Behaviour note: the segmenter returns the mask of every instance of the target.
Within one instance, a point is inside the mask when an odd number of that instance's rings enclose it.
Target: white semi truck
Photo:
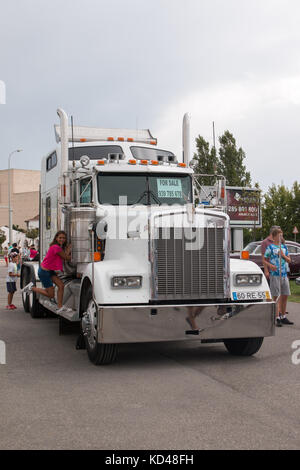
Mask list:
[[[123,343],[193,340],[204,342],[223,342],[230,353],[237,355],[252,355],[258,351],[265,337],[274,335],[274,307],[266,279],[257,265],[249,261],[230,259],[230,229],[229,218],[222,208],[224,204],[224,186],[221,179],[216,186],[216,199],[214,207],[194,205],[197,198],[197,187],[189,156],[189,116],[185,115],[183,123],[183,162],[179,162],[172,152],[160,149],[149,130],[109,129],[69,126],[68,117],[62,109],[58,109],[60,125],[55,126],[57,147],[43,158],[41,172],[40,209],[40,260],[44,257],[57,230],[65,230],[72,245],[72,260],[64,265],[64,272],[60,276],[64,283],[64,304],[70,309],[60,314],[60,326],[76,322],[80,327],[79,345],[86,347],[89,358],[94,364],[107,364],[115,361],[118,344]],[[56,305],[44,296],[29,292],[23,294],[24,309],[34,318],[44,316],[46,311],[56,314]],[[29,262],[23,264],[21,274],[21,288],[31,281],[36,285],[40,284],[37,273],[39,263]]]

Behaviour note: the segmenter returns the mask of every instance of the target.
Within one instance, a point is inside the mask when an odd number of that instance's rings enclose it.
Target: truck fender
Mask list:
[[[87,276],[83,278],[80,289],[80,293],[79,310],[79,317],[81,318],[83,315],[85,308],[84,302],[85,294],[87,291],[90,285],[92,285],[92,283],[90,279]]]
[[[37,272],[39,267],[39,263],[37,262],[23,262],[21,266],[20,280],[20,284],[21,290],[26,285],[24,281],[24,280],[29,279],[34,279],[36,282],[39,278]],[[27,271],[27,275],[25,275],[26,270]]]

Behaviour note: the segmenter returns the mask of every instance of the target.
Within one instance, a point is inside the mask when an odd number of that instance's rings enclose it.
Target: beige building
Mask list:
[[[40,171],[36,170],[32,170],[10,169],[11,183],[11,206],[13,211],[12,214],[12,223],[26,230],[26,220],[28,221],[36,216],[39,212],[39,197]],[[4,206],[8,206],[8,170],[0,170],[0,226],[9,225],[8,207],[1,207]]]

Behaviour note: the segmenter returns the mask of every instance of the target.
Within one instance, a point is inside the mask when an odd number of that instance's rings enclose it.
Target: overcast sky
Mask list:
[[[40,169],[41,157],[55,146],[53,124],[58,122],[56,107],[61,107],[74,118],[74,124],[107,127],[149,128],[158,139],[159,147],[171,149],[181,157],[181,129],[184,112],[191,114],[191,134],[193,151],[195,138],[200,134],[212,143],[212,121],[218,136],[228,129],[246,153],[246,165],[253,179],[265,190],[271,183],[290,185],[299,178],[300,89],[300,0],[41,0],[0,0],[0,79],[6,84],[6,104],[0,104],[0,141],[1,169],[7,168],[8,153],[20,147],[25,151],[12,156],[12,168]]]

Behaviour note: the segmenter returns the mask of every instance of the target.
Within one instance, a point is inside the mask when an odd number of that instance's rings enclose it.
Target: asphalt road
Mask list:
[[[0,339],[6,343],[6,365],[0,365],[0,449],[102,449],[106,450],[153,449],[159,450],[224,449],[298,449],[300,445],[300,365],[292,364],[292,343],[300,338],[300,304],[289,304],[289,317],[296,325],[277,328],[275,337],[266,338],[260,351],[255,356],[247,358],[229,356],[222,344],[202,345],[198,342],[155,343],[121,346],[117,363],[109,366],[95,366],[89,362],[85,350],[75,350],[76,333],[72,332],[63,336],[58,336],[58,320],[49,318],[34,320],[22,310],[20,292],[15,297],[15,303],[19,308],[14,311],[6,311],[5,268],[0,266]]]

